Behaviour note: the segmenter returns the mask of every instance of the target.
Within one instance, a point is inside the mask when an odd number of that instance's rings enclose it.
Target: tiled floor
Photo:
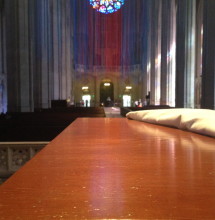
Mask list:
[[[120,114],[120,108],[118,107],[104,107],[104,110],[107,118],[122,118],[122,116]]]

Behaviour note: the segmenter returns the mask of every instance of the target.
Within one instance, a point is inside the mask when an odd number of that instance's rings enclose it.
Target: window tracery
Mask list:
[[[107,14],[115,12],[120,9],[123,4],[124,4],[124,0],[89,0],[91,5],[92,5],[95,10],[102,13]]]

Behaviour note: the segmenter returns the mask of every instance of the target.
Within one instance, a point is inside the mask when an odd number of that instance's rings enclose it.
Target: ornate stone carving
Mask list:
[[[7,152],[7,148],[4,148],[0,149],[0,169],[4,169],[4,171],[7,167],[7,160],[8,156]]]
[[[19,142],[15,143],[9,142],[11,143],[5,143],[1,142],[0,145],[0,184],[2,183],[29,160],[39,152],[48,142],[27,142],[29,143],[23,142]]]
[[[13,148],[12,151],[12,167],[16,169],[16,168],[20,167],[26,163],[30,158],[30,153],[28,148],[18,149]]]

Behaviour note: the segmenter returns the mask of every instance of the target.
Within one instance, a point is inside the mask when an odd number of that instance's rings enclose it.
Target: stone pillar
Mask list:
[[[155,55],[156,39],[156,31],[157,25],[156,27],[157,19],[157,11],[156,2],[155,0],[151,0],[150,3],[149,2],[151,8],[149,9],[151,10],[150,17],[150,38],[151,39],[150,42],[150,62],[148,65],[150,66],[148,67],[150,70],[150,80],[148,77],[147,81],[148,79],[150,83],[150,90],[149,90],[151,93],[150,100],[150,104],[155,104],[155,59],[156,53]]]
[[[150,58],[150,69],[150,88],[151,92],[150,103],[152,104],[159,105],[160,103],[160,73],[161,49],[161,5],[160,1],[156,1],[152,0],[150,3],[151,10],[150,21],[151,26],[150,37],[151,38],[150,45],[151,45]]]
[[[18,33],[18,29],[16,24],[16,20],[18,20],[17,9],[17,1],[13,0],[11,1],[6,1],[5,3],[5,7],[6,29],[6,53],[7,67],[6,65],[7,71],[7,79],[8,101],[8,106],[7,110],[10,111],[19,111],[19,75],[18,60],[17,56],[18,50],[18,41],[17,37]],[[10,66],[9,64],[8,62],[10,62]]]
[[[143,11],[144,17],[144,21],[142,29],[143,36],[142,37],[143,45],[142,62],[143,70],[141,79],[142,81],[142,96],[145,102],[145,97],[148,93],[149,90],[150,92],[150,83],[151,73],[150,75],[151,67],[150,69],[151,63],[150,55],[151,53],[151,26],[149,22],[150,21],[151,9],[150,4],[149,4],[151,0],[148,0],[144,1],[144,13]]]
[[[167,101],[166,105],[167,104],[171,106],[175,106],[176,100],[176,0],[170,0],[171,4],[170,5],[170,12],[171,10],[170,17],[170,33],[168,48],[167,60],[168,68],[168,74],[167,78],[168,82]]]
[[[60,37],[58,28],[60,25],[58,17],[59,17],[59,10],[60,12],[59,5],[59,1],[53,1],[53,21],[52,25],[53,41],[53,68],[54,66],[53,71],[54,76],[53,82],[54,86],[53,91],[53,99],[60,99],[60,70],[59,57],[61,56],[60,53],[59,42],[60,44]]]
[[[63,99],[67,98],[71,96],[71,91],[72,71],[72,55],[73,51],[71,50],[72,38],[71,29],[72,31],[72,26],[71,22],[72,18],[70,8],[70,3],[68,0],[64,0],[62,15],[63,15],[63,45],[62,52],[63,50],[62,62],[64,61],[63,65],[64,67],[62,73],[63,71],[63,82],[62,89],[64,90],[62,96]]]
[[[8,111],[20,111],[24,112],[28,111],[32,111],[33,107],[32,98],[33,88],[31,78],[32,80],[32,75],[29,66],[29,19],[28,0],[13,0],[11,1],[5,1],[6,23],[6,42],[7,60],[7,72],[8,100]]]
[[[66,13],[65,12],[66,20],[66,40],[68,43],[66,46],[66,60],[67,78],[66,96],[67,97],[71,97],[72,93],[72,82],[74,73],[73,64],[73,29],[72,18],[70,2],[69,1],[65,1],[66,3],[66,9],[65,7]]]
[[[155,100],[154,104],[157,105],[161,104],[160,103],[161,95],[161,1],[156,1],[156,10],[155,12],[157,13],[155,29],[155,34],[156,38],[155,45]]]
[[[73,32],[72,19],[75,19],[71,13],[71,2],[66,0],[62,1],[53,1],[52,29],[53,45],[53,67],[54,65],[53,72],[53,81],[54,85],[53,92],[53,99],[66,99],[70,97],[73,101],[72,92],[72,82],[74,74],[73,61]]]
[[[175,106],[175,28],[176,26],[175,21],[176,13],[175,9],[176,5],[174,0],[163,0],[162,3],[162,25],[161,46],[161,104],[166,105]]]
[[[163,105],[167,103],[167,86],[168,88],[167,79],[167,71],[168,73],[167,61],[168,45],[170,38],[169,40],[170,28],[170,17],[169,0],[163,0],[162,5],[162,25],[161,44],[162,42],[161,51],[161,104]]]
[[[215,6],[215,1],[213,0],[204,0],[203,3],[204,3],[203,20],[203,59],[202,80],[202,93],[201,108],[204,108],[215,109],[215,64],[214,66],[215,58]]]
[[[49,94],[49,89],[51,85],[50,82],[50,78],[49,63],[52,60],[49,60],[49,50],[51,45],[50,44],[50,33],[51,35],[49,28],[50,19],[49,10],[49,1],[47,0],[43,0],[45,1],[40,1],[39,10],[37,10],[41,12],[40,15],[41,22],[40,25],[40,29],[37,30],[40,35],[40,41],[38,45],[40,47],[41,57],[40,62],[41,66],[41,78],[39,83],[40,85],[40,92],[41,96],[40,105],[43,108],[48,108],[49,106],[49,99],[51,94]]]
[[[196,65],[195,84],[195,108],[201,108],[201,104],[202,88],[202,56],[203,38],[203,4],[204,0],[199,0],[197,5],[197,9],[196,20],[197,20],[196,27]]]
[[[29,19],[28,0],[19,0],[18,3],[18,12],[19,28],[19,38],[18,36],[19,42],[18,41],[19,47],[19,62],[20,86],[19,84],[20,90],[20,107],[22,112],[28,112],[33,110],[33,104],[31,101],[33,97],[32,84],[32,75],[30,70],[29,59],[30,54],[29,53]]]
[[[73,64],[73,31],[72,20],[74,15],[71,13],[72,5],[71,1],[64,0],[60,1],[46,0],[12,0],[5,1],[6,33],[6,44],[7,64],[7,68],[8,106],[8,111],[34,111],[35,108],[50,108],[52,99],[66,99],[71,96],[72,88],[72,83],[74,71]]]
[[[7,111],[7,80],[6,71],[7,71],[6,67],[6,63],[5,42],[5,13],[4,8],[5,10],[5,5],[3,0],[1,0],[0,3],[0,113],[6,113]]]
[[[196,0],[181,0],[177,2],[177,29],[176,44],[177,42],[176,49],[176,107],[181,107],[194,108],[194,89],[195,67],[195,37],[196,31],[195,33],[196,4]]]

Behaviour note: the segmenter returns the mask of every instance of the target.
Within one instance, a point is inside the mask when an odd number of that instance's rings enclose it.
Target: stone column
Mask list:
[[[61,44],[62,55],[61,60],[62,71],[61,88],[61,95],[62,99],[66,99],[67,93],[67,48],[69,45],[68,43],[71,41],[68,41],[66,33],[67,32],[66,19],[66,10],[67,6],[65,0],[62,0],[61,13],[61,36],[62,34],[61,41],[62,39]]]
[[[73,33],[72,18],[70,2],[66,0],[65,3],[66,4],[65,8],[66,12],[65,14],[66,20],[66,42],[68,42],[66,46],[66,58],[67,80],[66,93],[66,97],[71,97],[72,85],[73,76],[71,75],[75,74],[73,72]]]
[[[47,0],[43,0],[45,1],[40,1],[39,10],[41,13],[39,14],[41,20],[40,27],[41,28],[36,31],[40,32],[40,42],[38,46],[40,47],[41,57],[40,64],[41,62],[41,77],[40,86],[41,102],[40,104],[42,108],[46,108],[50,107],[49,102],[51,94],[49,93],[50,91],[49,89],[51,85],[49,80],[50,80],[49,62],[51,62],[51,60],[49,60],[49,50],[51,45],[50,44],[50,33],[49,24],[50,20],[49,11],[49,1]]]
[[[18,19],[17,5],[17,1],[13,0],[11,1],[7,1],[5,2],[5,6],[6,30],[6,49],[7,71],[7,79],[8,101],[8,111],[19,111],[19,80],[19,75],[18,60],[17,56],[18,50],[18,41],[17,37],[18,33],[18,28],[16,22]]]
[[[176,53],[176,107],[181,107],[194,108],[194,88],[195,66],[195,37],[196,31],[195,33],[196,4],[196,0],[181,0],[177,2],[177,20]]]
[[[161,104],[163,105],[167,103],[167,90],[168,84],[167,77],[168,67],[167,60],[168,48],[168,44],[170,40],[169,38],[170,32],[170,13],[169,0],[163,0],[162,3],[162,25],[161,44],[162,44],[161,49]]]
[[[215,8],[215,1],[213,0],[204,0],[203,3],[204,3],[203,20],[203,58],[202,79],[202,93],[201,108],[204,108],[215,109],[215,64],[214,66],[215,60]]]
[[[53,43],[53,68],[53,78],[54,76],[53,82],[54,86],[53,90],[54,94],[53,95],[53,99],[60,99],[60,66],[59,62],[60,52],[59,44],[60,40],[59,29],[58,29],[60,25],[60,20],[58,19],[59,15],[59,10],[60,12],[59,5],[59,1],[53,1],[53,16],[52,21],[53,21],[52,25]]]
[[[72,55],[73,51],[71,50],[72,38],[71,31],[72,27],[71,22],[72,18],[70,8],[70,2],[67,0],[63,0],[62,15],[62,43],[62,65],[63,63],[62,75],[63,79],[62,80],[62,98],[65,99],[66,99],[71,96],[71,88],[72,72],[72,68],[71,70],[72,64]]]
[[[72,19],[74,19],[71,9],[71,2],[66,0],[60,1],[53,1],[53,7],[52,28],[53,50],[53,67],[54,65],[53,72],[53,80],[54,86],[53,90],[54,94],[53,95],[53,99],[62,99],[73,98],[71,93],[72,89],[72,82],[74,74],[73,61],[73,28]]]
[[[7,111],[7,81],[6,70],[7,72],[6,66],[6,62],[5,39],[5,7],[4,0],[1,0],[0,3],[0,113],[6,113]]]
[[[150,104],[160,105],[160,73],[161,45],[161,22],[160,24],[161,18],[161,6],[160,1],[156,1],[152,0],[150,3],[151,10],[150,21],[151,28],[150,35],[151,40],[150,43],[151,47],[150,56],[150,67],[150,78],[150,89],[151,91]]]
[[[156,35],[156,31],[157,25],[156,27],[157,17],[157,11],[156,2],[155,0],[151,0],[150,3],[149,2],[151,8],[149,9],[151,10],[150,17],[150,38],[150,56],[149,54],[150,59],[150,63],[147,64],[149,65],[148,67],[150,70],[150,80],[148,76],[148,78],[147,81],[148,79],[150,83],[150,91],[149,89],[150,93],[151,91],[150,104],[155,104],[155,59],[156,53],[155,55]]]
[[[173,0],[163,0],[162,3],[162,25],[161,46],[161,104],[166,105],[175,106],[175,26],[176,28],[175,20],[176,14],[175,7],[175,1]]]
[[[7,67],[7,72],[8,100],[8,111],[21,111],[25,112],[28,111],[32,111],[33,107],[32,99],[33,87],[31,83],[32,75],[29,66],[29,19],[28,0],[13,0],[9,1],[5,1],[6,23],[6,35]]]
[[[18,9],[19,31],[19,35],[18,40],[19,38],[19,62],[20,86],[19,84],[20,90],[20,107],[22,112],[26,112],[33,111],[34,106],[32,102],[31,101],[33,97],[33,93],[32,88],[33,90],[32,79],[32,74],[30,70],[29,59],[30,56],[29,51],[29,19],[28,0],[19,0],[18,3]]]
[[[143,25],[141,30],[143,35],[142,36],[142,43],[143,47],[142,54],[142,61],[143,71],[141,74],[142,92],[142,97],[144,100],[145,102],[145,97],[150,89],[150,48],[150,42],[151,38],[150,36],[151,26],[149,22],[150,21],[151,9],[149,2],[151,0],[146,0],[145,2],[144,0],[143,7],[144,11],[143,12]]]
[[[171,106],[175,106],[176,98],[176,1],[174,0],[170,0],[171,4],[170,5],[170,12],[171,10],[170,17],[170,28],[168,50],[167,56],[168,72],[167,81],[168,79],[167,101],[166,105],[167,104]]]
[[[161,1],[157,1],[156,4],[156,10],[155,12],[157,13],[155,31],[156,40],[155,45],[155,100],[154,104],[156,105],[160,105],[161,93]]]
[[[196,20],[197,21],[196,26],[196,64],[195,83],[195,108],[201,108],[201,104],[202,88],[202,56],[203,38],[203,4],[204,0],[199,0],[197,5],[197,9]]]

